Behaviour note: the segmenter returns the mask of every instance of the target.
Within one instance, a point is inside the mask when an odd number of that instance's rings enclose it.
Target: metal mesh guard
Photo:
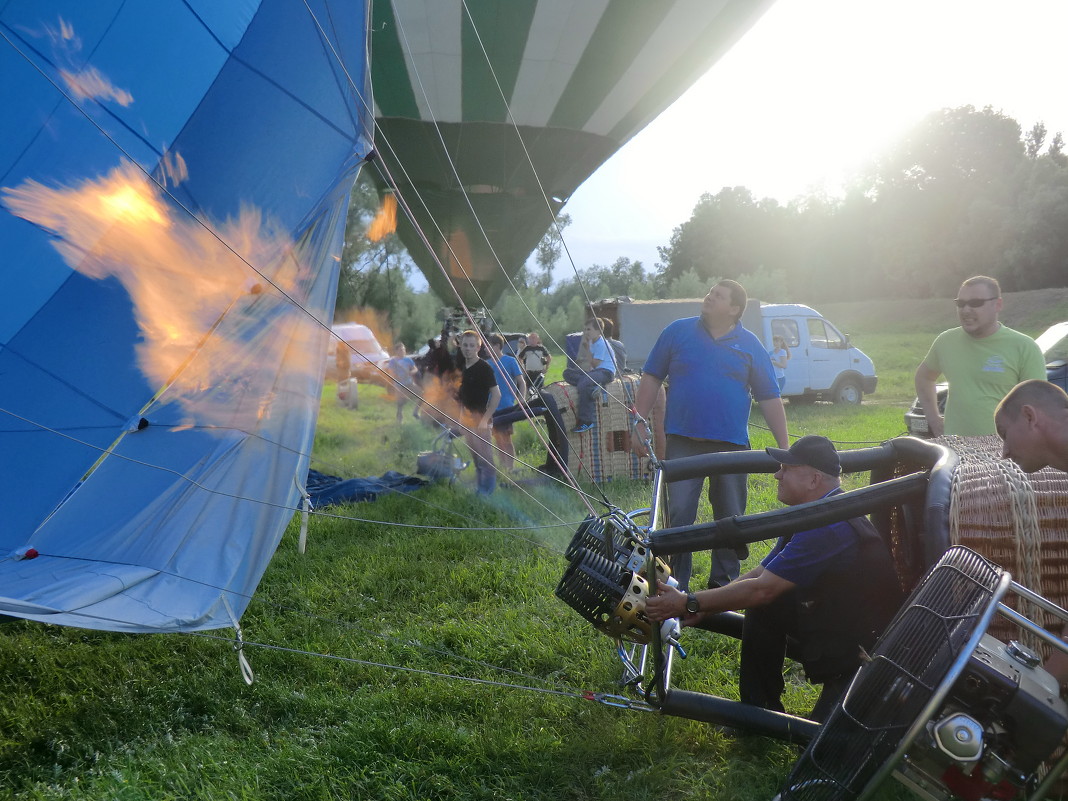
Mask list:
[[[592,624],[598,625],[614,613],[626,590],[623,584],[623,569],[620,565],[608,561],[601,553],[579,549],[555,590],[556,596],[565,602]]]
[[[882,636],[875,649],[872,661],[862,666],[842,703],[837,707],[792,770],[780,794],[782,801],[846,801],[856,798],[883,763],[892,756],[902,738],[934,694],[968,640],[980,615],[990,605],[1002,571],[969,549],[958,546],[948,550],[917,587]]]
[[[634,545],[630,537],[616,527],[610,519],[587,517],[579,526],[565,550],[565,558],[572,561],[580,551],[585,549],[605,556],[608,560],[625,562]],[[606,536],[609,542],[606,546]]]

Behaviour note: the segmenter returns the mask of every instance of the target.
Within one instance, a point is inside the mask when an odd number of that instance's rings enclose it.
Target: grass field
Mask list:
[[[565,566],[561,551],[587,510],[577,493],[551,485],[503,487],[485,502],[472,494],[469,475],[455,487],[437,484],[413,494],[335,508],[311,521],[307,554],[296,553],[297,523],[289,528],[242,622],[256,682],[244,685],[230,640],[225,636],[119,635],[9,621],[0,629],[0,799],[504,799],[769,800],[800,751],[776,740],[723,732],[710,725],[607,706],[585,698],[587,692],[614,692],[619,673],[611,643],[552,595]],[[912,396],[911,373],[943,319],[913,331],[867,331],[842,323],[877,362],[880,391],[860,408],[821,404],[787,409],[791,434],[824,433],[849,449],[902,434],[902,411]],[[359,412],[339,409],[328,384],[316,439],[314,467],[338,475],[370,475],[393,469],[411,473],[434,433],[409,418],[399,428],[381,388],[364,387]],[[691,631],[685,641],[691,656],[677,667],[675,685],[736,698],[737,644],[727,638]],[[648,484],[616,481],[587,489],[597,510],[600,493],[625,510],[649,505]],[[750,512],[775,508],[774,481],[767,475],[751,478]],[[786,706],[802,714],[816,695],[795,670],[791,672]],[[539,462],[540,448],[524,424],[516,427],[520,455]],[[757,414],[752,430],[754,448],[772,443]],[[886,789],[879,798],[899,797],[901,791]],[[708,570],[700,555],[695,570]]]

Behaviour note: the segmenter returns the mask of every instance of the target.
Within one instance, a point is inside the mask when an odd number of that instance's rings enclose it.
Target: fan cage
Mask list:
[[[836,708],[821,731],[792,770],[780,795],[783,801],[843,801],[856,798],[886,761],[892,757],[903,737],[924,710],[968,642],[980,618],[995,600],[995,592],[1003,571],[967,548],[951,547],[911,595],[876,646],[872,660],[861,668],[841,704]]]
[[[619,528],[612,519],[587,517],[579,526],[565,550],[565,558],[572,561],[580,551],[587,550],[601,554],[611,561],[626,563],[637,544],[629,534]]]

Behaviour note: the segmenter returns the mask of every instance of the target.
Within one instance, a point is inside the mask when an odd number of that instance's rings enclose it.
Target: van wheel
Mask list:
[[[839,381],[836,385],[833,394],[833,399],[836,404],[855,405],[860,405],[862,401],[863,395],[860,385],[855,379],[847,378]]]

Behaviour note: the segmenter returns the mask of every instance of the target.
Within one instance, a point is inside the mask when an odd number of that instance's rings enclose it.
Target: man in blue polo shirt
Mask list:
[[[748,425],[751,403],[755,399],[780,448],[789,446],[785,412],[768,352],[753,333],[744,328],[740,321],[748,300],[745,289],[733,280],[722,280],[705,295],[701,316],[677,320],[664,329],[646,360],[635,400],[635,410],[641,418],[647,418],[665,379],[669,384],[665,417],[666,459],[749,448]],[[710,476],[708,494],[715,519],[744,514],[747,500],[747,475]],[[668,524],[673,527],[694,524],[704,477],[673,482],[668,485]],[[749,551],[740,549],[714,549],[708,587],[724,586],[739,575],[740,561]],[[682,587],[688,586],[692,562],[691,554],[680,554],[673,561],[673,571]],[[650,436],[643,423],[635,426],[639,442]]]

